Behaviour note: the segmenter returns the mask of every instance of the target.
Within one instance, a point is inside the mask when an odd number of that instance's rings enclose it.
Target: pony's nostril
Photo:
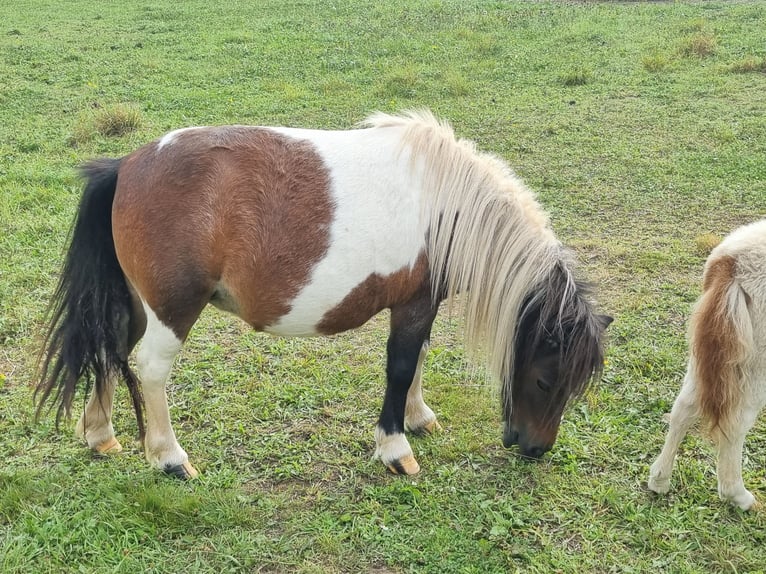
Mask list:
[[[517,431],[507,430],[503,434],[503,445],[505,448],[509,448],[518,443],[519,434]]]

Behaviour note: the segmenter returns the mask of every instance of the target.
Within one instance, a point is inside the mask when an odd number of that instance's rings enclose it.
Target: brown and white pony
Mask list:
[[[54,297],[37,393],[39,411],[48,399],[58,403],[57,420],[69,411],[80,378],[96,385],[76,429],[91,448],[101,452],[120,450],[111,422],[113,393],[120,377],[129,387],[149,463],[182,479],[196,475],[171,426],[165,389],[173,360],[207,303],[239,316],[259,331],[286,336],[329,335],[358,327],[383,309],[391,309],[386,392],[375,434],[376,453],[392,472],[410,474],[420,470],[404,432],[428,432],[438,427],[434,413],[422,400],[420,375],[431,327],[441,301],[463,293],[467,346],[482,353],[492,374],[501,381],[506,445],[519,443],[522,454],[537,458],[553,446],[566,402],[581,393],[603,365],[602,333],[611,319],[594,313],[585,287],[573,278],[571,258],[554,235],[535,197],[498,158],[477,152],[471,142],[456,139],[451,128],[427,112],[412,112],[399,116],[377,114],[368,119],[363,130],[327,131],[274,127],[195,127],[174,131],[121,159],[93,161],[82,170],[87,180],[58,288]],[[139,340],[136,377],[128,365],[128,356]],[[144,435],[142,400],[147,415]]]
[[[745,488],[742,476],[741,459],[745,436],[766,404],[766,219],[737,229],[713,250],[706,263],[703,278],[703,293],[697,302],[689,323],[689,339],[690,355],[684,383],[671,411],[669,429],[662,452],[651,467],[648,485],[653,492],[664,493],[668,491],[674,460],[681,441],[692,424],[701,416],[709,426],[718,449],[717,473],[719,497],[746,511],[756,503],[754,495]]]

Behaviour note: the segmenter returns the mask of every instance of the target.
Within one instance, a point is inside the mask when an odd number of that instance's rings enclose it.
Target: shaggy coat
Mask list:
[[[766,219],[737,229],[712,251],[706,263],[703,276],[703,291],[693,310],[689,325],[689,341],[690,355],[684,384],[674,404],[670,417],[670,427],[662,452],[650,470],[649,489],[661,493],[667,492],[676,452],[683,437],[696,418],[701,417],[709,429],[718,449],[718,491],[722,498],[743,509],[751,509],[756,499],[744,486],[741,469],[742,450],[745,437],[766,402]]]

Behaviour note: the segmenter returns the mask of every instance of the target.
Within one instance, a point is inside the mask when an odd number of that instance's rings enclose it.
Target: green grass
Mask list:
[[[685,326],[709,246],[735,226],[766,215],[766,114],[763,32],[766,9],[760,2],[593,3],[456,1],[319,2],[50,2],[17,0],[0,6],[0,355],[0,572],[457,572],[763,572],[766,514],[738,512],[717,500],[712,449],[694,433],[683,444],[670,495],[656,498],[645,489],[648,466],[659,451],[666,426],[661,421],[679,387],[685,363]],[[464,358],[458,321],[443,315],[436,324],[426,372],[426,400],[441,418],[443,433],[410,440],[423,470],[417,477],[393,477],[372,457],[373,425],[382,401],[386,316],[356,332],[329,339],[295,340],[268,338],[213,310],[205,313],[176,365],[169,393],[176,433],[202,475],[186,485],[157,475],[143,460],[124,388],[119,391],[115,425],[126,452],[111,458],[95,458],[73,438],[71,423],[56,434],[50,418],[33,424],[30,386],[42,323],[79,193],[75,166],[95,156],[123,154],[175,127],[242,122],[346,129],[373,111],[426,106],[452,121],[457,132],[505,158],[540,196],[560,237],[578,252],[584,274],[597,284],[602,308],[614,316],[604,380],[567,413],[556,447],[540,464],[529,464],[501,447],[498,400]],[[761,422],[747,442],[744,474],[747,485],[766,502],[766,428]],[[98,123],[101,112],[129,129],[108,130]]]

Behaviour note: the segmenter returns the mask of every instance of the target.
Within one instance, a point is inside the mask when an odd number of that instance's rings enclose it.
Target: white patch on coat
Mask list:
[[[187,454],[177,441],[172,426],[169,413],[166,392],[166,384],[175,358],[182,346],[182,342],[169,327],[162,323],[150,306],[142,299],[142,303],[147,319],[146,330],[136,357],[139,374],[142,384],[147,423],[144,443],[145,457],[156,468],[163,470],[189,462]]]
[[[321,131],[286,128],[267,128],[288,137],[310,141],[321,157],[330,175],[332,200],[334,207],[328,251],[323,259],[316,264],[309,281],[291,303],[291,311],[264,330],[274,334],[292,336],[317,335],[316,327],[327,312],[337,306],[358,285],[374,272],[384,276],[413,265],[425,247],[425,233],[427,222],[422,221],[421,196],[421,178],[418,170],[413,174],[408,153],[400,151],[401,132],[398,128],[343,131]]]
[[[171,145],[177,139],[179,135],[183,133],[191,130],[200,129],[200,127],[194,126],[174,130],[164,135],[159,141],[157,147],[157,151],[161,150],[164,146]]]
[[[147,321],[146,329],[137,354],[137,362],[143,385],[153,385],[164,384],[168,376],[174,360],[182,345],[182,341],[176,336],[174,332],[159,319],[151,307],[142,299],[142,305],[144,309]]]

